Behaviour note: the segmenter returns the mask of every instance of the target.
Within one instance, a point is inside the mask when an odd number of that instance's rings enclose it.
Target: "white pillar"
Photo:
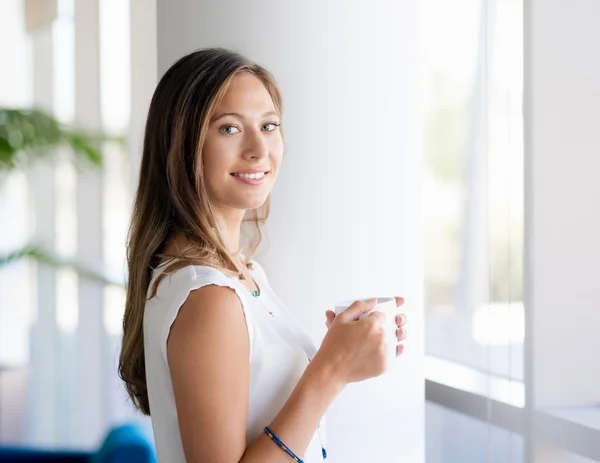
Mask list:
[[[79,285],[79,321],[77,350],[78,354],[77,369],[78,408],[77,421],[80,434],[76,440],[81,446],[95,447],[104,434],[108,412],[106,392],[108,380],[105,376],[106,357],[104,352],[107,344],[102,314],[103,308],[103,287],[100,283],[81,278]],[[89,130],[97,131],[101,130],[99,32],[99,9],[98,0],[76,0],[75,5],[75,81],[76,85],[75,102],[75,121],[78,127]],[[100,173],[91,169],[79,172],[77,184],[77,206],[78,228],[77,234],[78,258],[83,264],[96,267],[103,262],[102,207],[102,181]]]
[[[31,374],[29,378],[29,405],[26,441],[38,445],[55,445],[59,437],[58,429],[55,425],[59,410],[56,402],[46,398],[56,396],[58,389],[58,381],[56,373],[58,367],[57,348],[59,340],[59,333],[56,321],[56,272],[52,267],[39,264],[36,268],[36,276],[37,290],[35,308],[30,335],[30,356]],[[34,210],[35,224],[34,237],[49,250],[54,250],[56,244],[54,167],[49,163],[38,163],[28,175]],[[53,48],[52,25],[55,15],[50,15],[37,25],[36,30],[31,30],[33,66],[33,101],[34,105],[52,113],[54,104],[53,89]]]
[[[598,240],[600,236],[600,185],[598,181],[600,142],[600,61],[597,56],[600,39],[600,3],[596,0],[577,0],[567,3],[560,0],[526,0],[524,28],[525,50],[524,91],[525,156],[526,162],[525,230],[526,346],[526,388],[529,402],[534,408],[563,407],[590,406],[600,401],[600,370],[598,366],[600,312],[598,291],[600,251]],[[538,447],[535,452],[535,461],[548,461],[551,453],[558,462],[562,456],[561,452],[551,448]],[[534,460],[534,447],[529,446],[528,461]]]
[[[600,167],[600,86],[600,62],[596,48],[600,40],[600,2],[593,0],[579,0],[566,4],[559,0],[530,0],[526,25],[526,84],[525,99],[526,155],[528,166],[527,224],[529,304],[533,314],[533,365],[535,377],[536,404],[540,406],[600,401],[600,369],[591,367],[598,364],[597,354],[600,350],[600,338],[597,334],[600,318],[598,289],[600,252],[598,241],[600,234],[600,183],[597,178]]]
[[[159,76],[180,56],[199,47],[218,46],[233,48],[269,68],[280,82],[284,94],[287,152],[274,194],[266,244],[259,256],[269,275],[272,285],[317,341],[324,335],[325,310],[337,300],[379,294],[405,295],[411,333],[406,353],[387,376],[348,387],[330,409],[328,430],[331,462],[424,462],[424,400],[419,199],[421,158],[419,105],[417,1],[276,2],[239,0],[224,4],[186,0],[158,0],[158,54]]]

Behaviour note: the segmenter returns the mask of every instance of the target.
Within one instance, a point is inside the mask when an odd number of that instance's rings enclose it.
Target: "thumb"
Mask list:
[[[363,301],[357,301],[350,305],[345,311],[338,315],[338,318],[343,322],[357,321],[363,314],[371,312],[376,306],[377,298],[373,298]]]

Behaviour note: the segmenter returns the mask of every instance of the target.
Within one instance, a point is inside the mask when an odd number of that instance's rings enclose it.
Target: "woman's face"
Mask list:
[[[251,74],[243,73],[234,77],[224,97],[218,106],[209,124],[203,149],[204,170],[208,188],[217,207],[227,207],[246,210],[260,207],[266,200],[272,189],[278,173],[283,153],[283,140],[279,129],[280,119],[269,93],[261,81]],[[243,178],[249,175],[257,178]]]

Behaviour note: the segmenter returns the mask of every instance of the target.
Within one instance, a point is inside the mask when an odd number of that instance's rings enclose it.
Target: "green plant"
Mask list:
[[[78,130],[62,123],[49,113],[39,109],[0,108],[0,187],[2,178],[17,169],[25,170],[37,162],[45,160],[52,162],[68,154],[72,163],[90,165],[95,168],[101,168],[103,159],[100,147],[102,142],[111,141],[122,143],[122,137],[111,137],[104,134]],[[70,259],[61,258],[42,246],[31,243],[0,257],[0,267],[24,258],[32,258],[38,262],[56,267],[68,267],[74,270],[81,276],[108,284],[118,284],[98,271],[85,267]],[[71,148],[65,150],[61,147]]]
[[[44,159],[52,159],[59,154],[57,148],[67,145],[72,149],[66,151],[73,154],[75,163],[82,160],[98,167],[102,165],[102,157],[99,147],[101,142],[109,140],[107,136],[90,132],[76,130],[60,122],[50,114],[42,110],[36,109],[20,109],[0,108],[0,171],[7,172],[18,168],[24,169],[34,162]]]

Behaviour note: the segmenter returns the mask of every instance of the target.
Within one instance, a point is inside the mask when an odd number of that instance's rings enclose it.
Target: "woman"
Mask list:
[[[236,53],[222,49],[204,49],[183,57],[168,70],[155,89],[147,121],[140,176],[128,242],[129,279],[119,371],[134,404],[145,414],[151,415],[158,456],[161,462],[254,462],[323,461],[326,457],[323,415],[344,385],[383,374],[386,364],[381,312],[357,320],[374,307],[374,301],[358,302],[336,318],[330,310],[327,314],[328,333],[318,351],[270,287],[263,268],[251,257],[260,242],[260,226],[268,216],[270,195],[283,159],[282,97],[271,73]],[[243,254],[239,237],[243,223],[253,225],[258,237]],[[404,339],[403,316],[398,319],[398,340]]]

